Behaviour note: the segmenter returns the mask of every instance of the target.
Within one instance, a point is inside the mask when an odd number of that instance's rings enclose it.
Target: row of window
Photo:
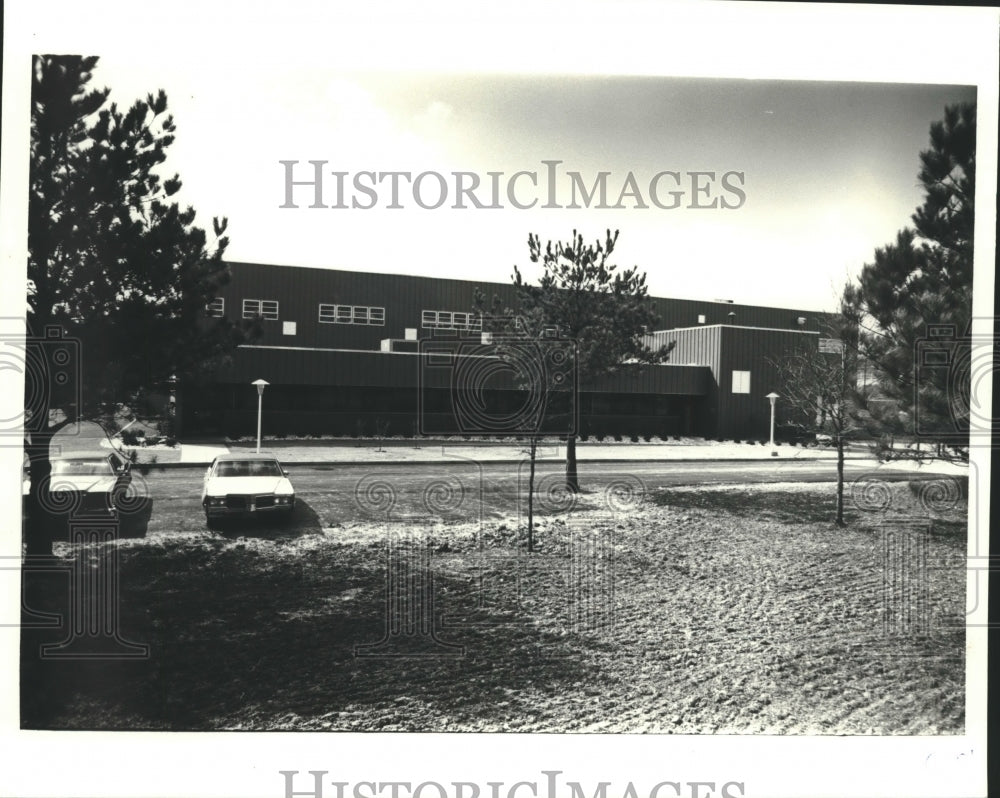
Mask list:
[[[279,317],[279,303],[275,301],[250,299],[244,299],[242,309],[242,319],[251,319],[260,317],[266,320],[276,321]],[[225,302],[224,298],[219,297],[212,300],[206,307],[206,312],[209,317],[220,318],[225,315]]]
[[[321,323],[385,326],[385,307],[361,306],[319,303],[318,320]],[[474,313],[428,310],[423,310],[421,318],[421,327],[428,329],[441,329],[482,330],[482,319]],[[251,299],[244,299],[242,307],[242,319],[252,319],[258,317],[274,321],[279,320],[279,305],[277,301]],[[223,317],[225,312],[225,299],[220,297],[211,301],[205,309],[209,317]]]
[[[381,307],[319,304],[319,322],[326,323],[371,325],[384,326],[385,309]],[[481,330],[481,318],[471,313],[424,310],[422,314],[421,327],[435,329],[458,329]],[[247,319],[259,316],[268,320],[278,320],[278,302],[265,300],[245,300],[243,302],[243,318]],[[734,370],[732,374],[732,393],[737,394],[750,394],[750,372]],[[215,298],[207,307],[207,314],[212,317],[221,317],[224,313],[224,298]],[[285,322],[283,332],[287,335],[296,335],[295,322]]]
[[[358,306],[326,304],[320,304],[318,321],[322,323],[369,325],[383,326],[385,319],[385,307]]]
[[[244,299],[242,315],[243,319],[252,319],[258,317],[268,320],[278,320],[279,304],[277,301]]]
[[[441,329],[482,330],[482,318],[476,314],[460,312],[424,310],[421,317],[421,326],[426,329]]]

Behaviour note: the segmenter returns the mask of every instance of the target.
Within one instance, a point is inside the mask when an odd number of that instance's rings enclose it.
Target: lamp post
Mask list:
[[[262,397],[265,387],[270,384],[262,378],[250,383],[256,387],[258,395],[257,433],[256,453],[260,453],[261,443],[261,429],[262,407]]]
[[[771,456],[777,456],[774,437],[775,427],[775,402],[779,395],[773,391],[766,396],[770,402],[770,440]]]
[[[175,438],[178,436],[177,425],[177,407],[176,405],[177,399],[176,395],[178,380],[175,374],[171,374],[167,381],[168,393],[169,391],[167,413],[168,417],[167,422],[167,428],[169,436]]]

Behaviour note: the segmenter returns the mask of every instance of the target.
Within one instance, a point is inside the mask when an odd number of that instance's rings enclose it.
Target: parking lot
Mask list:
[[[463,460],[445,464],[365,464],[337,463],[310,465],[286,464],[296,495],[296,510],[288,523],[255,519],[250,525],[238,520],[225,523],[222,534],[293,535],[315,532],[331,525],[384,517],[385,509],[371,493],[381,485],[392,495],[389,518],[432,518],[436,493],[461,501],[451,512],[472,512],[474,503],[479,503],[484,518],[497,518],[517,513],[527,486],[528,464]],[[835,478],[835,464],[827,460],[671,463],[656,462],[580,463],[581,482],[585,490],[599,494],[624,480],[649,491],[668,485],[788,482],[829,482]],[[134,468],[129,510],[121,516],[121,532],[125,537],[166,536],[206,530],[205,518],[201,506],[201,492],[205,470],[202,466]],[[935,480],[933,471],[914,473],[883,468],[871,461],[856,460],[845,463],[848,495],[855,480],[891,482],[916,479]],[[550,488],[558,489],[563,463],[539,460],[536,477],[539,511],[545,514]]]

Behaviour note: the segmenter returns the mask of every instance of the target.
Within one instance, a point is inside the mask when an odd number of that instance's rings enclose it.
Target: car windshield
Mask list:
[[[52,462],[52,473],[58,475],[99,476],[115,474],[107,459],[87,459],[85,460],[57,460]]]
[[[215,477],[278,477],[283,475],[277,460],[246,460],[244,461],[224,461],[217,464],[215,472]]]

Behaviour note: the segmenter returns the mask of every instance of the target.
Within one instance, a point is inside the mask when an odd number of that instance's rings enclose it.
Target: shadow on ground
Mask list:
[[[492,706],[499,717],[510,694],[522,687],[555,695],[581,680],[590,668],[572,654],[579,641],[529,623],[513,624],[501,609],[476,608],[472,573],[435,573],[433,590],[455,616],[476,614],[478,623],[428,637],[419,608],[423,587],[389,607],[386,554],[381,542],[346,547],[324,535],[306,534],[311,519],[305,506],[294,540],[266,525],[238,539],[207,535],[198,545],[139,544],[120,551],[119,637],[149,646],[149,657],[133,660],[57,661],[39,657],[39,646],[67,636],[64,628],[22,631],[22,727],[36,729],[169,729],[178,730],[312,728],[360,731],[469,729],[489,718]],[[36,582],[33,609],[65,612],[57,584]],[[440,621],[440,610],[433,613],[432,627]]]
[[[835,486],[832,482],[827,489],[813,488],[799,492],[764,486],[752,486],[721,489],[713,487],[662,489],[650,495],[653,504],[663,507],[719,511],[757,520],[794,524],[832,523],[836,517],[837,496]],[[934,533],[952,537],[965,537],[968,523],[950,518],[950,513],[938,513],[938,509],[953,509],[927,499],[935,488],[948,484],[954,493],[953,504],[957,505],[967,498],[968,478],[942,480],[931,478],[922,478],[870,484],[877,486],[873,490],[860,479],[844,485],[843,512],[846,524],[873,524],[895,517],[934,519]]]
[[[274,514],[260,513],[246,517],[233,518],[216,521],[214,530],[228,539],[242,537],[268,540],[296,538],[301,536],[319,533],[322,528],[321,520],[312,506],[301,498],[297,498],[292,515],[286,518]]]

